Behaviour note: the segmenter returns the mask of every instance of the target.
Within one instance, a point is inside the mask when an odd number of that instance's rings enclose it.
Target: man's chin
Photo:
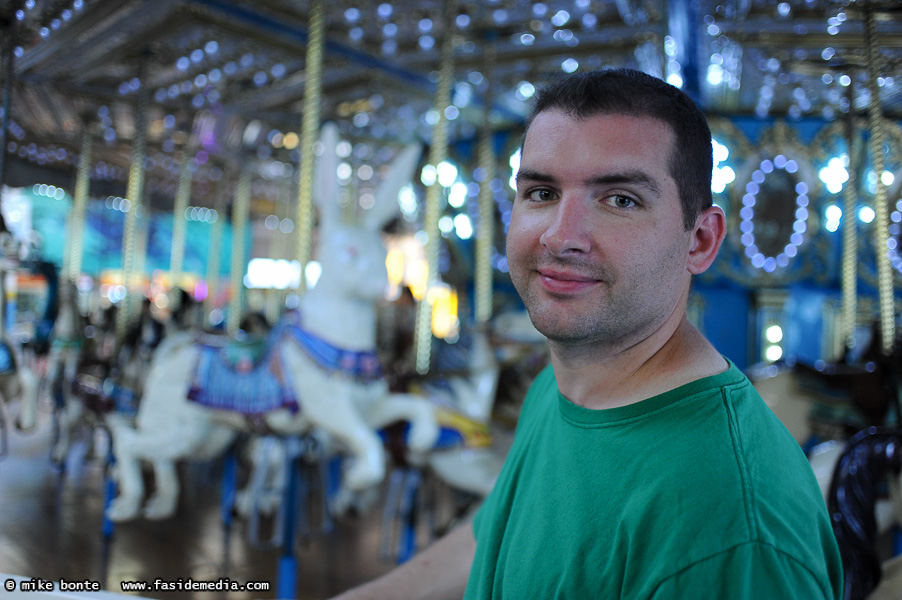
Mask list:
[[[530,318],[535,328],[551,342],[570,345],[585,341],[590,332],[585,327],[578,324],[540,317],[535,317],[530,312]]]

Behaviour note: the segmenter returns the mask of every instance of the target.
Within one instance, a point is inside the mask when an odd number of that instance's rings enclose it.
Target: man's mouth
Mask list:
[[[598,283],[598,279],[575,272],[552,269],[538,269],[539,279],[544,289],[549,292],[557,294],[572,294],[580,292]]]

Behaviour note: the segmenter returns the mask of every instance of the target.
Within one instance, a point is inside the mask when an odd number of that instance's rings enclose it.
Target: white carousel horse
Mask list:
[[[492,439],[490,425],[494,406],[499,394],[502,364],[522,364],[533,361],[537,350],[546,348],[546,340],[532,325],[526,311],[502,313],[494,317],[487,328],[483,327],[466,330],[468,341],[463,374],[448,378],[446,390],[430,386],[430,395],[437,403],[438,415],[446,441],[458,436],[459,442],[431,453],[428,462],[433,472],[447,485],[480,498],[486,496],[491,490],[499,473],[508,449],[501,441]]]
[[[329,124],[323,130],[324,153],[319,165],[320,174],[317,199],[321,213],[317,253],[323,271],[315,287],[302,296],[299,309],[301,327],[290,322],[280,325],[271,339],[270,365],[289,389],[272,394],[292,395],[298,404],[280,408],[282,397],[262,397],[271,410],[256,413],[265,429],[281,435],[299,435],[319,428],[345,448],[352,458],[343,478],[344,497],[372,488],[383,479],[385,471],[384,450],[375,430],[391,422],[402,420],[412,423],[410,442],[413,451],[428,452],[439,434],[433,407],[421,398],[405,394],[390,394],[384,378],[363,381],[336,368],[326,369],[316,357],[318,347],[325,354],[336,353],[354,364],[342,365],[359,370],[375,357],[376,305],[387,287],[386,254],[379,229],[397,214],[397,194],[414,173],[421,150],[418,145],[403,149],[377,194],[375,205],[366,215],[361,225],[342,224],[335,177],[337,129]],[[206,351],[198,343],[179,346],[153,360],[134,428],[119,419],[111,419],[119,494],[106,512],[113,522],[139,517],[144,494],[140,463],[146,460],[154,465],[156,491],[143,512],[147,518],[166,518],[176,511],[179,490],[174,461],[219,455],[233,440],[238,430],[248,430],[248,419],[235,412],[212,409],[187,399],[198,361]],[[314,350],[302,348],[302,337],[312,342]]]
[[[4,404],[8,405],[17,399],[21,402],[15,422],[16,429],[23,431],[32,429],[36,425],[37,415],[39,381],[35,374],[20,358],[13,343],[7,339],[6,330],[7,311],[6,300],[6,278],[8,274],[13,275],[18,265],[17,244],[10,234],[3,232],[0,236],[0,421],[0,425],[4,424],[2,409]]]
[[[492,410],[497,393],[500,368],[486,330],[481,328],[469,330],[470,341],[464,371],[447,379],[447,388],[429,387],[429,394],[437,406],[439,422],[449,442],[446,448],[440,447],[429,455],[428,463],[433,472],[444,482],[452,487],[480,497],[486,496],[493,486],[504,458],[491,445],[490,423]]]

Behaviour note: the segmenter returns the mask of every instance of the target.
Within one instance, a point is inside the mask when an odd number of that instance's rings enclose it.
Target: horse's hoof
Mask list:
[[[64,448],[54,448],[51,453],[51,460],[53,464],[60,465],[64,465],[68,450]]]
[[[139,507],[130,503],[113,501],[106,513],[107,518],[113,522],[123,522],[133,520],[138,517]]]
[[[250,493],[244,491],[240,491],[236,493],[234,506],[235,512],[241,518],[246,519],[250,516],[252,508],[252,502]]]
[[[357,460],[353,464],[344,475],[344,481],[348,488],[356,491],[369,489],[380,484],[385,476],[385,468],[382,463],[369,461]]]
[[[330,503],[330,511],[333,515],[342,516],[350,516],[355,517],[364,515],[376,504],[379,498],[379,492],[378,488],[372,488],[355,491],[343,486],[339,490]]]
[[[29,425],[23,426],[20,421],[16,420],[15,425],[15,429],[19,432],[25,433],[33,431],[35,428],[35,424],[31,424]]]
[[[176,503],[171,501],[158,498],[152,498],[147,504],[144,510],[144,517],[149,520],[163,520],[168,519],[174,516],[176,512]]]

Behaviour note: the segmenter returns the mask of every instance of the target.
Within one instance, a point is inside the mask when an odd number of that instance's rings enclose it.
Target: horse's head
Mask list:
[[[82,321],[82,316],[78,306],[78,290],[75,282],[67,278],[63,278],[59,285],[59,290],[57,299],[58,305],[58,311],[54,324],[53,335],[57,338],[63,340],[74,340],[82,338],[84,325]]]
[[[8,270],[16,268],[19,262],[19,255],[20,243],[9,231],[2,231],[0,234],[0,265],[4,270]]]
[[[402,187],[410,181],[418,164],[422,148],[420,143],[410,144],[397,155],[389,172],[378,188],[373,206],[358,216],[357,222],[352,224],[345,221],[337,201],[338,183],[336,173],[338,161],[335,150],[339,140],[337,127],[331,123],[324,126],[322,136],[323,151],[318,168],[317,203],[320,210],[320,223],[316,253],[323,270],[316,287],[333,293],[368,301],[376,301],[382,297],[389,282],[385,265],[386,251],[383,244],[381,230],[399,214],[398,195]]]

